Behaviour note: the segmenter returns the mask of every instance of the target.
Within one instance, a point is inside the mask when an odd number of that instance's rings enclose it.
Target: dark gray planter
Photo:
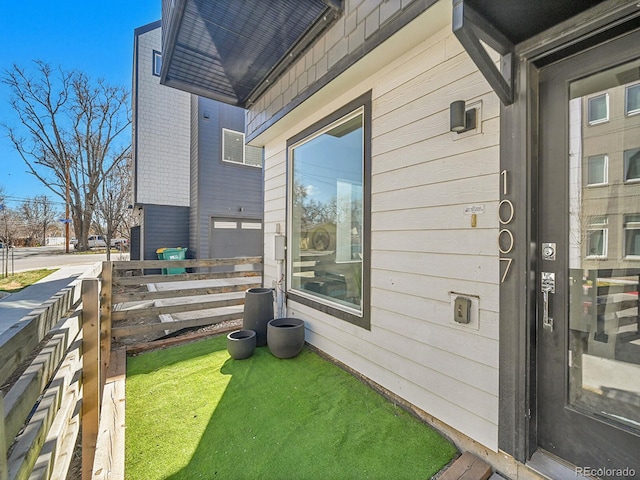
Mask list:
[[[300,353],[304,345],[305,339],[305,332],[304,321],[296,318],[280,318],[268,321],[267,332],[267,344],[272,354],[277,357],[283,359],[295,357]]]
[[[274,318],[273,290],[268,288],[252,288],[245,291],[245,301],[243,319],[243,330],[252,330],[256,332],[256,346],[263,346],[267,344],[267,323]]]
[[[239,330],[229,333],[227,336],[227,349],[230,355],[233,359],[240,360],[245,359],[253,355],[256,345],[256,333],[252,330]]]

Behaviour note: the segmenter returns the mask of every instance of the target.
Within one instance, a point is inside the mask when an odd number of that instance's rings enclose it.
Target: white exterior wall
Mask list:
[[[138,36],[137,81],[137,121],[135,127],[137,131],[137,202],[144,204],[183,206],[190,206],[190,94],[176,89],[160,85],[160,78],[152,74],[152,60],[153,50],[161,51],[161,28],[157,28]]]
[[[370,332],[297,303],[289,302],[287,314],[304,319],[307,325],[307,341],[447,424],[495,451],[498,447],[498,356],[499,260],[497,247],[499,186],[499,100],[452,33],[450,24],[372,75],[360,77],[360,83],[344,82],[351,86],[328,96],[322,90],[306,102],[322,105],[272,127],[265,143],[265,285],[272,286],[280,274],[273,254],[276,231],[286,232],[286,140],[360,95],[372,89],[372,215],[371,328]],[[481,133],[456,134],[449,132],[449,103],[461,99],[481,105]],[[454,324],[450,291],[479,297],[479,328]],[[467,205],[484,205],[485,213],[477,216],[477,228],[471,228],[471,217],[463,213]]]

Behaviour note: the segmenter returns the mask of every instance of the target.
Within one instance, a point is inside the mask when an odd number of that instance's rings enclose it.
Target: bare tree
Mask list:
[[[129,164],[131,160],[129,155],[126,162],[122,162],[117,165],[111,170],[102,183],[97,197],[98,203],[96,207],[96,218],[95,227],[99,234],[104,236],[107,247],[107,261],[110,261],[110,247],[112,239],[116,238],[115,235],[121,232],[128,227],[127,220],[130,215],[128,213],[128,207],[130,200],[130,184],[131,184]]]
[[[46,195],[41,195],[23,201],[20,208],[20,214],[24,223],[28,240],[39,241],[41,245],[45,245],[48,228],[55,223],[56,219],[57,213],[50,199]]]
[[[17,229],[19,228],[19,224],[16,213],[6,205],[6,196],[2,187],[0,185],[0,243],[2,244],[2,248],[0,248],[0,265],[4,270],[0,272],[4,277],[8,276],[9,254],[9,247],[15,243],[17,235]]]
[[[19,121],[19,127],[4,125],[15,148],[33,174],[67,205],[66,219],[72,218],[79,249],[86,249],[89,232],[103,181],[129,154],[130,142],[117,142],[131,122],[127,90],[122,87],[110,86],[102,79],[93,84],[86,75],[77,71],[66,71],[61,68],[53,69],[45,62],[35,61],[34,73],[16,65],[5,72],[2,82],[9,86],[12,94],[10,104]]]

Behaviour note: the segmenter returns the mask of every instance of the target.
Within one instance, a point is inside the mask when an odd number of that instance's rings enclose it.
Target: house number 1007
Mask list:
[[[500,224],[505,227],[500,229],[498,236],[498,247],[501,255],[507,255],[511,253],[514,247],[514,237],[512,232],[507,227],[513,220],[515,212],[514,206],[511,201],[507,199],[503,199],[499,204],[498,211],[498,216]],[[510,270],[514,258],[500,256],[500,262],[507,262],[500,283],[504,283]],[[507,170],[501,171],[502,181],[502,194],[507,196]]]

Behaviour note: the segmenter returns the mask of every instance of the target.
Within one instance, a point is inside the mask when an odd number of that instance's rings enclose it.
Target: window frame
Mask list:
[[[601,124],[609,121],[610,113],[610,105],[609,100],[610,100],[608,92],[594,95],[587,99],[587,122],[589,126]],[[602,97],[606,98],[605,99],[606,113],[605,118],[595,120],[591,120],[591,102],[596,99],[600,98]]]
[[[361,110],[363,117],[363,155],[362,176],[363,180],[362,193],[363,197],[362,230],[362,254],[361,307],[360,311],[298,289],[292,289],[290,280],[286,282],[287,299],[314,309],[370,331],[371,326],[370,322],[371,248],[371,101],[372,93],[368,91],[286,141],[286,189],[287,193],[286,206],[286,229],[289,242],[293,238],[292,195],[293,178],[292,149],[309,141],[337,125],[354,117],[356,111]],[[292,279],[292,260],[289,248],[286,255],[285,268],[287,279]]]
[[[595,216],[588,219],[588,223],[586,229],[587,234],[586,239],[585,259],[604,259],[608,258],[608,234],[609,226],[607,216]],[[602,253],[594,254],[590,254],[588,251],[590,246],[591,232],[602,231],[602,240],[603,244]],[[596,219],[602,219],[601,221],[597,221]]]
[[[627,149],[623,151],[623,182],[626,184],[640,183],[640,176],[632,178],[628,178],[629,165],[628,163],[633,156],[632,154],[627,157],[627,152],[636,152],[636,155],[640,155],[640,147],[636,148]]]
[[[254,168],[262,168],[264,160],[265,159],[261,158],[261,165],[255,165],[246,163],[247,153],[247,146],[245,142],[246,137],[244,132],[238,131],[228,128],[222,127],[221,132],[221,161],[225,164],[239,166],[244,166]],[[242,151],[242,163],[230,160],[226,160],[224,155],[225,149],[225,132],[228,132],[241,135],[243,148]]]
[[[153,50],[152,57],[152,75],[155,76],[160,77],[161,73],[162,59],[162,55],[161,51]],[[158,58],[160,59],[159,65],[159,69],[155,67],[158,66]]]
[[[623,235],[624,247],[623,245],[624,258],[630,260],[640,260],[640,253],[636,254],[627,254],[627,235],[628,231],[632,230],[636,230],[640,231],[640,221],[636,222],[629,221],[627,217],[640,217],[640,214],[625,214],[623,218]],[[633,224],[630,229],[629,224]]]
[[[599,154],[597,155],[591,155],[586,158],[586,166],[585,185],[589,187],[594,187],[608,185],[609,181],[608,177],[609,163],[609,156],[606,154]],[[603,182],[595,183],[590,183],[590,177],[589,179],[590,170],[590,166],[589,164],[590,160],[601,157],[604,159],[603,166]]]
[[[631,116],[635,115],[640,114],[640,107],[637,108],[633,110],[629,110],[628,103],[629,98],[628,93],[629,95],[629,90],[633,88],[637,88],[640,89],[640,83],[634,83],[636,84],[631,84],[626,86],[625,89],[625,104],[624,106],[625,116]]]

